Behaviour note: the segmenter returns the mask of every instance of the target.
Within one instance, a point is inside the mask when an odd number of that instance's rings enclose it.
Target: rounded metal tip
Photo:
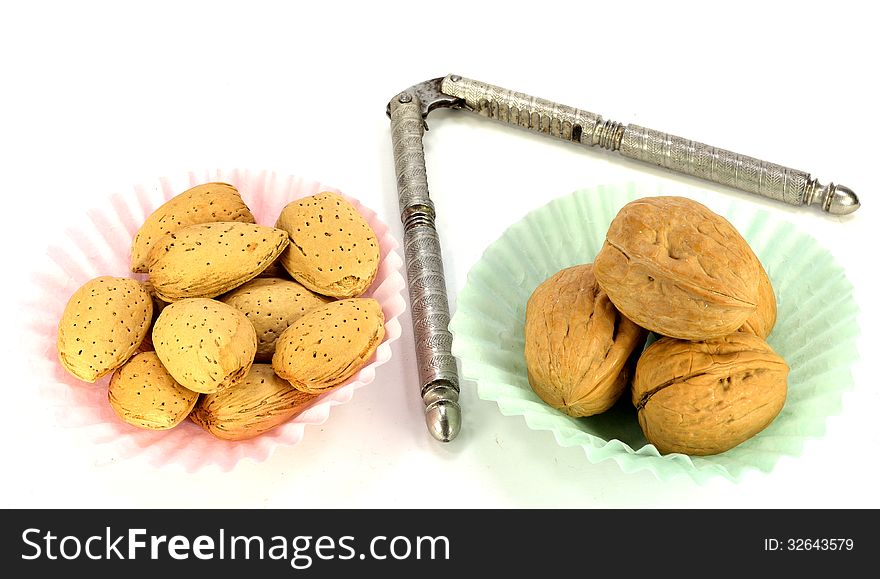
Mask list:
[[[454,439],[460,431],[461,425],[461,411],[460,406],[456,402],[449,400],[438,400],[427,407],[425,411],[426,422],[429,431],[436,440],[443,442],[448,442]]]
[[[826,202],[826,209],[830,214],[839,215],[847,215],[853,213],[860,207],[860,203],[856,194],[848,187],[841,185],[836,185],[833,191]]]

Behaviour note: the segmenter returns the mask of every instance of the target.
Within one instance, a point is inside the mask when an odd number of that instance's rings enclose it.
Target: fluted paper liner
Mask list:
[[[32,274],[34,287],[30,329],[34,335],[30,364],[46,405],[51,408],[58,423],[75,429],[92,447],[98,463],[112,462],[138,455],[144,456],[156,465],[177,464],[191,472],[211,465],[227,471],[244,458],[262,462],[280,445],[294,445],[302,439],[306,425],[322,424],[328,419],[331,407],[348,402],[356,389],[373,382],[377,367],[389,361],[392,354],[391,343],[401,336],[399,317],[406,307],[402,292],[406,284],[401,272],[403,261],[397,251],[399,244],[375,212],[339,190],[316,181],[264,171],[218,170],[160,179],[110,197],[105,205],[71,217],[71,227],[47,248],[46,259]],[[353,204],[374,230],[380,245],[380,264],[376,279],[364,295],[380,301],[385,318],[385,336],[375,354],[359,372],[343,385],[321,396],[304,412],[289,422],[253,439],[235,442],[219,440],[189,420],[168,431],[148,431],[123,423],[113,412],[107,400],[109,375],[90,385],[67,374],[58,360],[55,343],[58,322],[69,298],[78,287],[93,277],[105,275],[146,279],[145,275],[131,273],[129,266],[131,244],[135,234],[148,215],[171,197],[195,185],[213,181],[228,182],[237,188],[259,224],[273,226],[282,208],[291,201],[323,191],[332,191],[343,195]]]
[[[850,367],[857,357],[858,309],[852,296],[852,287],[841,267],[813,237],[749,204],[690,189],[630,184],[583,189],[555,200],[527,215],[491,244],[468,274],[466,285],[459,294],[450,328],[453,334],[453,353],[460,359],[462,378],[476,383],[479,398],[496,402],[503,415],[523,417],[530,429],[551,431],[561,446],[581,446],[591,463],[613,459],[625,473],[648,470],[661,480],[684,474],[700,482],[718,475],[737,482],[749,469],[770,472],[781,456],[799,456],[807,439],[824,435],[826,419],[841,411],[842,393],[853,385]],[[526,302],[536,286],[563,268],[593,261],[603,242],[608,226],[621,207],[634,199],[658,195],[681,195],[697,200],[728,219],[748,241],[769,274],[778,300],[778,321],[767,342],[791,365],[785,408],[765,430],[731,450],[712,456],[662,455],[643,437],[634,408],[626,395],[608,412],[588,418],[571,418],[542,402],[529,386],[523,350]]]

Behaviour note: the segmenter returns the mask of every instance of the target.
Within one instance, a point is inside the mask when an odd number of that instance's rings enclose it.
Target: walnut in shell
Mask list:
[[[758,289],[756,310],[746,321],[738,331],[751,333],[765,339],[769,336],[776,323],[777,315],[777,303],[774,289],[767,273],[762,264],[758,261],[759,271]]]
[[[550,405],[573,417],[589,416],[605,411],[616,402],[629,383],[631,357],[641,351],[647,332],[622,316],[595,281],[592,263],[564,269],[545,281],[534,290],[527,304],[525,327],[525,356],[530,384],[538,396]]]
[[[736,332],[724,337],[700,342],[663,338],[647,347],[638,361],[632,388],[632,400],[637,409],[639,422],[648,441],[664,454],[676,452],[692,455],[709,455],[723,452],[738,445],[767,427],[783,408],[786,397],[789,366],[762,338],[743,332]]]
[[[662,335],[689,340],[700,340],[723,336],[737,330],[756,310],[760,266],[747,243],[730,223],[698,202],[680,197],[651,197],[633,201],[622,208],[611,223],[603,246],[595,259],[595,274],[599,284],[619,310],[636,324]]]

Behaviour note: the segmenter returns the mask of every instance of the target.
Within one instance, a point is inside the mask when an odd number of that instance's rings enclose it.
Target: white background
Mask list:
[[[23,2],[0,7],[0,162],[4,209],[3,359],[0,506],[56,507],[676,507],[878,507],[878,396],[876,375],[877,259],[877,20],[864,3],[675,2],[261,2]],[[401,237],[386,104],[396,93],[418,82],[452,72],[603,114],[607,118],[645,125],[812,172],[819,180],[845,183],[859,193],[864,206],[851,218],[835,219],[812,209],[796,209],[655,170],[597,150],[585,150],[450,110],[432,114],[425,142],[431,191],[438,210],[451,305],[484,248],[527,212],[576,189],[633,180],[696,187],[759,206],[815,235],[846,270],[861,310],[860,362],[853,369],[856,386],[844,396],[842,413],[828,420],[826,435],[808,442],[801,457],[781,460],[770,474],[750,473],[737,485],[718,478],[700,486],[684,478],[659,483],[649,472],[626,474],[612,461],[590,465],[580,449],[562,449],[547,432],[530,431],[521,418],[502,416],[494,403],[478,400],[473,384],[463,384],[464,429],[454,444],[440,445],[429,438],[423,425],[408,311],[391,362],[378,369],[376,380],[334,411],[325,425],[309,427],[301,444],[280,448],[265,462],[244,461],[229,473],[211,469],[189,474],[174,466],[155,467],[137,458],[99,464],[94,449],[55,423],[42,406],[19,340],[28,275],[69,221],[139,182],[193,170],[237,167],[301,175],[338,187],[376,210]]]

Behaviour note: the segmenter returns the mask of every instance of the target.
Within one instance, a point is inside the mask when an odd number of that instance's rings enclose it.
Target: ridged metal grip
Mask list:
[[[623,156],[656,165],[679,172],[794,205],[803,205],[811,179],[808,173],[768,162],[640,126],[629,124],[622,135],[619,150]]]
[[[815,205],[832,214],[849,214],[859,207],[858,197],[848,188],[830,183],[824,186],[807,173],[637,125],[628,125],[604,119],[599,115],[455,75],[449,75],[441,82],[442,92],[463,100],[467,109],[483,116],[590,147],[595,146],[615,151],[626,157],[794,205]]]
[[[451,352],[452,336],[448,329],[450,318],[439,238],[434,224],[435,214],[433,204],[429,197],[422,139],[424,123],[418,98],[413,94],[404,92],[390,103],[392,142],[401,218],[404,228],[404,245],[417,363],[428,428],[432,435],[439,440],[448,441],[455,437],[460,428],[460,408],[458,404],[459,383],[456,362]]]

